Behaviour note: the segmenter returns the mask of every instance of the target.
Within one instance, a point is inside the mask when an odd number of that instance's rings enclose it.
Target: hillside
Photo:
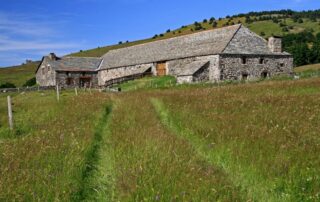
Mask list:
[[[11,67],[5,68],[0,68],[0,84],[5,83],[7,82],[12,83],[18,87],[23,85],[28,80],[34,77],[35,75],[36,68],[38,67],[39,63],[40,62],[33,62],[31,63],[18,66]]]
[[[55,91],[34,92],[21,94],[13,94],[14,108],[15,131],[9,132],[6,116],[6,94],[0,94],[0,201],[187,201],[320,201],[320,183],[319,135],[320,127],[320,78],[310,78],[296,81],[263,81],[259,83],[230,85],[217,88],[213,86],[179,86],[168,88],[136,91],[123,93],[105,93],[80,91],[77,97],[73,91],[62,91],[60,102],[56,102]]]
[[[320,14],[319,10],[304,12],[296,12],[288,10],[283,10],[282,11],[254,12],[246,14],[241,14],[233,16],[227,16],[226,18],[216,19],[212,18],[204,20],[172,30],[168,30],[164,33],[158,34],[151,38],[132,42],[122,42],[116,45],[101,47],[70,54],[70,56],[83,57],[99,57],[111,50],[159,40],[185,35],[205,30],[214,29],[238,23],[242,23],[256,33],[266,38],[272,35],[288,36],[284,41],[285,50],[294,54],[295,58],[297,58],[296,65],[299,66],[311,63],[320,63],[320,55],[314,55],[317,46],[314,50],[308,49],[308,45],[311,49],[316,40],[315,37],[320,31]],[[37,63],[31,63],[33,64],[0,69],[0,83],[11,82],[18,86],[20,86],[28,79],[32,77],[32,71],[35,71]],[[306,46],[302,47],[301,44]]]

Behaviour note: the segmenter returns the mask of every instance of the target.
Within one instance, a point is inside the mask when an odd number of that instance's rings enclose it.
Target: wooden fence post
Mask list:
[[[60,99],[59,86],[57,83],[56,88],[56,92],[57,100],[59,103]]]
[[[13,130],[13,119],[12,106],[11,97],[9,96],[7,96],[8,108],[8,112],[9,126],[10,130]]]
[[[76,88],[75,86],[75,95],[78,96],[77,86]]]

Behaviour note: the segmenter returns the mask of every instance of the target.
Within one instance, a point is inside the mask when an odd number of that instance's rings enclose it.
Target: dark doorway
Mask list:
[[[91,77],[80,77],[80,87],[90,87],[91,85]]]
[[[245,81],[247,80],[249,75],[247,73],[243,73],[242,76],[242,80]]]
[[[265,79],[269,76],[268,72],[265,71],[261,73],[261,78]]]
[[[74,84],[74,79],[72,78],[67,78],[66,81],[66,85],[70,86]]]

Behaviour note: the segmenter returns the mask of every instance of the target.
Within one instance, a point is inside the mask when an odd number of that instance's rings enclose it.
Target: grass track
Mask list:
[[[157,99],[152,99],[151,101],[162,123],[171,131],[175,134],[184,138],[191,144],[199,156],[205,159],[209,163],[214,166],[217,166],[224,170],[231,179],[237,186],[241,187],[242,193],[247,200],[259,201],[280,201],[273,193],[269,193],[268,187],[264,180],[255,169],[248,167],[242,167],[238,164],[237,166],[233,165],[234,160],[229,150],[228,149],[226,144],[224,148],[216,149],[210,149],[211,145],[204,139],[201,139],[190,130],[185,128],[181,125],[176,124],[169,112],[166,108],[163,102]]]
[[[114,147],[116,173],[115,174],[117,180],[116,189],[116,201],[152,201],[156,200],[163,201],[221,201],[240,201],[242,197],[238,194],[238,190],[221,170],[208,164],[200,158],[195,155],[193,148],[185,141],[168,132],[160,123],[152,106],[147,97],[142,97],[137,94],[129,94],[125,93],[118,97],[114,100],[115,104],[112,118],[111,127],[110,147]]]

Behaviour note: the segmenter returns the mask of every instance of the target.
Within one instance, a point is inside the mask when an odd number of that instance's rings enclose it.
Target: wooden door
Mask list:
[[[157,75],[158,76],[165,76],[166,74],[166,62],[160,62],[162,63],[157,63],[156,67]]]

